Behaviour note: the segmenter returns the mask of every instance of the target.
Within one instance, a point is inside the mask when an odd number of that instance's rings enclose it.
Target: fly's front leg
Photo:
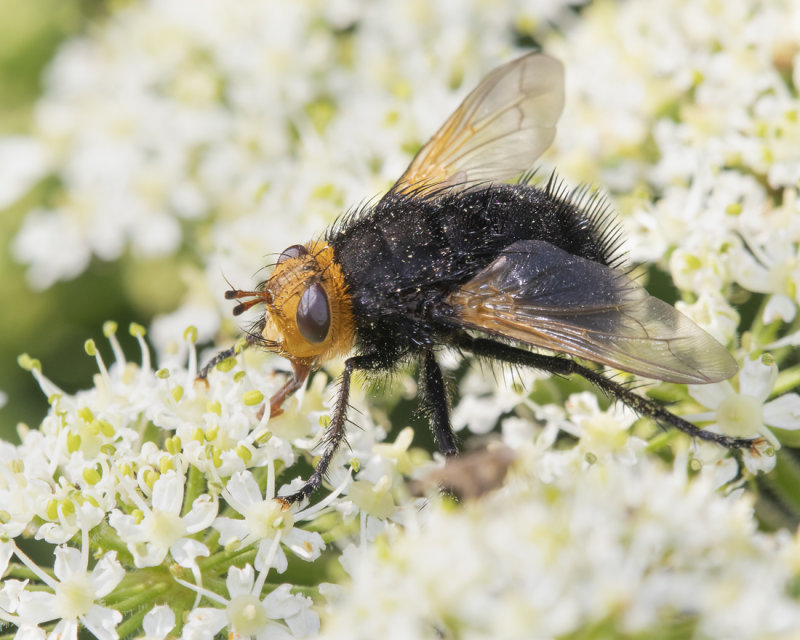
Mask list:
[[[442,454],[449,457],[457,454],[458,448],[450,421],[447,394],[441,370],[432,351],[426,351],[419,376],[420,388],[422,393],[421,400],[422,405],[429,418],[431,429],[434,435],[437,446]]]
[[[209,371],[221,362],[234,357],[237,353],[237,344],[227,349],[220,351],[205,364],[197,375],[198,380],[206,381]]]
[[[270,399],[270,419],[283,413],[282,405],[284,401],[302,387],[311,371],[311,366],[298,361],[290,361],[292,366],[292,375],[284,384]],[[243,346],[238,344],[217,353],[200,371],[197,377],[208,385],[207,378],[209,371],[220,362],[236,356],[240,350],[258,342],[256,338],[248,334],[246,341]],[[264,406],[258,414],[258,419],[262,417],[266,409]]]
[[[292,503],[307,498],[320,487],[333,457],[341,444],[345,439],[345,428],[351,377],[353,372],[357,370],[375,370],[382,367],[381,361],[370,355],[352,357],[346,360],[344,370],[340,379],[337,398],[329,426],[325,435],[324,450],[317,463],[313,472],[305,484],[296,492],[288,496],[279,496],[287,502]]]
[[[294,361],[290,361],[292,366],[292,375],[284,384],[270,399],[270,418],[273,418],[283,413],[282,405],[286,398],[295,393],[305,382],[311,370],[310,366],[301,362]],[[262,416],[260,412],[259,418]]]
[[[198,374],[196,379],[206,381],[209,371],[214,367],[221,362],[234,357],[242,350],[254,344],[257,340],[248,333],[243,344],[239,341],[230,348],[220,351],[205,364]]]

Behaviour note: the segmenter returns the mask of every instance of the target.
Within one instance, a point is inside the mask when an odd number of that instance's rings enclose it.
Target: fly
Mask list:
[[[280,415],[283,401],[302,386],[310,373],[332,358],[347,355],[321,456],[311,476],[298,492],[283,498],[291,503],[309,497],[321,484],[335,452],[344,440],[351,375],[357,371],[370,375],[388,372],[405,363],[417,363],[421,406],[428,417],[439,450],[447,457],[457,454],[457,441],[450,424],[448,396],[435,352],[443,347],[519,366],[529,366],[563,376],[577,374],[656,422],[732,449],[748,447],[754,442],[705,431],[568,356],[576,357],[662,381],[686,384],[713,383],[733,376],[738,366],[723,345],[670,305],[650,295],[621,268],[620,233],[603,201],[595,196],[571,196],[552,179],[543,187],[531,186],[529,169],[553,140],[564,101],[564,76],[562,63],[542,53],[530,53],[490,72],[418,153],[392,189],[375,204],[345,214],[318,240],[290,246],[280,254],[270,278],[257,291],[229,290],[225,298],[239,300],[234,315],[261,304],[265,312],[246,337],[249,343],[277,353],[290,361],[293,374],[269,402],[270,416]],[[233,349],[221,353],[200,373],[203,378],[211,365],[235,353]]]

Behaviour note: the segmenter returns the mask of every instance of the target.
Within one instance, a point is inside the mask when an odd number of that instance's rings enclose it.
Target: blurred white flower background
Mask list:
[[[795,638],[800,628],[800,463],[794,449],[800,445],[800,316],[800,5],[791,0],[544,1],[538,0],[300,0],[48,0],[23,6],[2,0],[6,25],[0,25],[0,305],[0,577],[0,638],[75,638],[82,629],[103,640],[121,637],[396,638]],[[223,295],[229,284],[250,289],[284,247],[317,237],[343,212],[388,190],[418,149],[488,70],[537,46],[564,61],[568,96],[554,145],[542,158],[542,176],[556,169],[568,185],[588,184],[607,195],[626,234],[626,256],[650,291],[675,305],[725,344],[742,368],[733,380],[698,388],[619,377],[706,428],[738,437],[761,437],[765,445],[736,459],[720,448],[662,430],[581,383],[442,356],[453,385],[453,423],[464,445],[490,443],[483,465],[511,466],[487,492],[457,502],[438,494],[431,478],[443,470],[423,420],[413,414],[415,385],[406,371],[380,386],[354,384],[349,439],[313,504],[284,508],[273,498],[297,488],[309,473],[328,419],[340,362],[319,371],[279,417],[267,420],[259,408],[282,383],[287,362],[252,350],[211,372],[207,388],[193,381],[204,360],[235,341],[252,316],[236,321]]]

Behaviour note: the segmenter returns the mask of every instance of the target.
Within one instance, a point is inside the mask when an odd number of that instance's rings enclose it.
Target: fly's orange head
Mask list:
[[[227,299],[246,299],[233,310],[236,315],[263,301],[266,307],[261,330],[262,345],[294,362],[315,366],[333,357],[344,354],[352,347],[354,336],[352,308],[341,266],[335,261],[332,247],[321,242],[313,242],[306,245],[293,245],[282,252],[262,291],[246,291],[234,290],[226,292]]]

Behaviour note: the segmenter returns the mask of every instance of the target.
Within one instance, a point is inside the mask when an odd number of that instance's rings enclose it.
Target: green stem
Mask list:
[[[170,589],[171,585],[163,584],[150,585],[144,592],[132,596],[128,598],[119,600],[114,604],[114,608],[123,611],[130,611],[142,607],[142,605],[150,603],[151,605],[155,603],[159,596],[163,595]],[[125,636],[121,632],[119,636]]]
[[[4,577],[25,580],[29,580],[36,581],[38,584],[39,579],[38,575],[34,573],[31,569],[17,562],[13,562],[8,565],[8,570]]]
[[[115,530],[106,523],[102,523],[96,530],[91,533],[92,546],[97,549],[101,549],[105,551],[116,551],[119,559],[126,563],[132,563],[133,559],[126,543],[121,540]]]
[[[196,498],[200,496],[206,489],[205,475],[192,464],[189,469],[186,485],[183,509],[183,513],[188,513],[191,509],[192,505]]]
[[[144,617],[149,611],[149,609],[141,609],[133,614],[122,622],[117,628],[118,637],[125,638],[134,634],[141,635],[137,633],[142,627],[142,622]]]
[[[760,304],[758,310],[754,316],[754,320],[749,330],[752,336],[754,336],[759,344],[766,344],[762,340],[762,338],[765,334],[765,326],[763,320],[765,308],[768,301],[768,296],[764,296],[762,295]]]
[[[678,436],[679,432],[672,429],[668,431],[662,431],[650,439],[646,447],[646,451],[651,452],[657,451],[667,446]]]
[[[800,365],[796,365],[780,372],[772,392],[771,396],[777,396],[792,390],[800,385]]]
[[[224,550],[207,558],[198,560],[198,565],[202,572],[211,571],[222,566],[232,566],[242,560],[252,562],[256,555],[257,549],[251,545],[243,549],[228,551]]]

